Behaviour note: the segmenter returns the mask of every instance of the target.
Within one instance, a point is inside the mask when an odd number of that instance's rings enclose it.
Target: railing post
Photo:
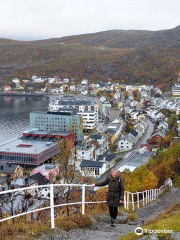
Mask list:
[[[86,214],[85,213],[85,186],[83,183],[82,190],[82,215]]]
[[[152,199],[152,193],[150,189],[149,191],[149,200],[151,203]]]
[[[129,191],[127,191],[127,211],[129,208]]]
[[[51,214],[51,228],[55,228],[54,217],[54,193],[53,184],[50,184],[50,204],[51,210],[50,208]]]
[[[124,191],[124,209],[126,209],[126,191]]]
[[[134,194],[132,192],[132,206],[134,212]]]
[[[148,190],[146,190],[146,205],[148,202]]]
[[[172,181],[173,180],[169,179],[169,184],[171,188],[173,185]]]
[[[148,204],[150,201],[150,190],[148,190]]]
[[[160,190],[156,189],[156,198],[160,197],[159,196],[159,191]]]
[[[144,191],[142,192],[143,198],[143,207],[145,205],[144,198]]]
[[[137,192],[137,206],[139,210],[139,192]]]
[[[157,199],[156,198],[155,188],[154,190],[153,188],[153,200]]]

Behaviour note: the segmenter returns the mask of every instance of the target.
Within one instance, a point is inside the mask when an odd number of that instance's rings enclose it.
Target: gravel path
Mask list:
[[[163,213],[172,205],[180,202],[180,190],[179,188],[172,187],[169,191],[164,194],[156,201],[154,201],[145,206],[137,211],[138,217],[138,223],[141,224],[143,220],[145,224],[146,223],[150,221],[156,217],[160,214]]]
[[[125,224],[116,224],[115,228],[110,227],[110,224],[102,223],[98,223],[96,227],[93,227],[93,229],[75,229],[68,231],[70,232],[65,232],[59,229],[54,229],[56,230],[52,233],[44,234],[39,237],[38,240],[86,240],[117,240],[122,236],[127,234],[128,233],[133,232],[136,227],[131,225]]]
[[[122,236],[134,231],[136,227],[142,226],[143,224],[148,222],[167,210],[172,205],[180,202],[180,189],[172,187],[169,191],[164,194],[157,200],[150,203],[137,211],[138,217],[137,223],[131,222],[132,225],[128,224],[127,213],[124,212],[123,216],[120,216],[117,223],[115,228],[110,227],[110,217],[104,214],[101,215],[98,221],[93,218],[93,225],[91,228],[83,229],[74,229],[67,232],[63,231],[60,229],[56,229],[51,233],[47,233],[40,236],[37,240],[118,240]]]
[[[94,229],[90,230],[74,230],[70,231],[68,238],[70,240],[110,240],[116,240],[120,238],[122,236],[127,234],[128,233],[133,232],[136,227],[131,225],[125,224],[116,224],[116,227],[114,228],[110,227],[110,225],[105,223],[100,223],[102,224],[98,224],[96,228],[95,226]]]

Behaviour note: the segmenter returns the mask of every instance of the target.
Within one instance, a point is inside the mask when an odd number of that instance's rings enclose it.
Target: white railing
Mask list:
[[[167,189],[171,187],[172,187],[172,181],[170,178],[165,181],[163,186],[162,186],[158,189],[152,189],[134,193],[127,191],[124,192],[124,208],[127,210],[129,210],[129,205],[131,204],[133,212],[135,209],[135,205],[136,203],[138,210],[140,207],[141,202],[143,207],[144,206],[150,202],[157,199],[159,196],[161,194]]]
[[[46,188],[50,187],[50,206],[48,206],[41,208],[36,209],[18,214],[1,219],[0,218],[0,222],[1,222],[12,219],[32,213],[45,210],[50,209],[51,223],[51,228],[55,228],[54,208],[59,207],[75,205],[82,205],[82,215],[86,214],[85,213],[85,204],[91,204],[104,203],[107,201],[86,202],[85,199],[85,193],[86,187],[92,187],[92,185],[80,184],[52,184],[48,185],[44,185],[27,187],[16,189],[4,191],[0,191],[0,195],[7,194],[15,193],[27,190],[42,188],[46,187]],[[169,179],[165,181],[165,184],[158,189],[154,189],[148,190],[141,192],[132,193],[128,191],[124,191],[124,208],[128,210],[131,203],[132,206],[133,211],[135,208],[135,204],[137,204],[137,208],[141,207],[140,206],[140,202],[143,202],[143,206],[148,203],[158,198],[158,196],[162,193],[167,189],[172,186],[172,181],[173,180]],[[81,187],[82,189],[82,202],[66,203],[55,205],[54,204],[54,187]],[[130,199],[130,195],[131,195],[132,202],[129,201]],[[142,193],[142,199],[139,198]],[[137,199],[137,201],[135,201],[135,200],[135,195]]]

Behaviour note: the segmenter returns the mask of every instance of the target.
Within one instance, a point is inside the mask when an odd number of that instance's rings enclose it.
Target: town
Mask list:
[[[1,86],[1,94],[27,93],[46,94],[49,98],[49,105],[47,111],[44,112],[38,111],[30,113],[30,129],[27,129],[20,138],[12,139],[4,143],[0,144],[0,191],[11,189],[47,184],[68,182],[68,179],[64,179],[62,173],[65,166],[59,159],[72,158],[66,165],[73,171],[77,173],[88,182],[94,179],[103,180],[108,174],[109,170],[115,167],[121,172],[131,173],[137,168],[149,162],[159,151],[163,151],[169,147],[173,142],[178,142],[180,137],[180,86],[179,82],[172,87],[172,92],[164,94],[158,87],[151,85],[143,85],[139,86],[122,84],[114,82],[110,79],[106,82],[100,81],[93,83],[84,78],[80,83],[76,83],[75,79],[66,79],[32,76],[31,80],[20,80],[17,78],[12,79],[12,84]],[[27,192],[23,194],[16,194],[13,199],[9,199],[9,194],[1,195],[0,203],[1,215],[7,213],[12,213],[25,209],[34,209],[38,206],[43,206],[49,202],[50,196],[49,189],[42,187],[39,192],[35,191],[29,191],[28,203],[24,200],[27,196]],[[62,192],[56,192],[57,195],[62,203]],[[62,147],[64,147],[72,153],[67,156]],[[70,183],[76,183],[78,178],[74,177]]]

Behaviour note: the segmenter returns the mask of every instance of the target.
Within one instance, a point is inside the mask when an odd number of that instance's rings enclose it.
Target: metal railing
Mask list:
[[[16,189],[4,191],[0,191],[0,195],[6,194],[17,193],[23,191],[34,189],[43,188],[50,188],[50,205],[45,207],[39,208],[14,215],[4,218],[0,219],[0,222],[2,222],[22,216],[36,212],[45,210],[50,209],[51,223],[51,228],[55,228],[55,223],[54,208],[66,206],[77,205],[82,205],[82,215],[86,214],[85,213],[85,204],[91,204],[104,203],[107,201],[99,201],[91,202],[93,201],[87,202],[85,200],[85,193],[86,187],[92,187],[92,185],[82,184],[52,184],[48,185],[44,185],[27,187]],[[143,205],[143,206],[154,200],[158,198],[160,194],[164,192],[167,189],[172,186],[172,180],[168,178],[165,182],[165,184],[158,189],[154,189],[148,190],[141,192],[132,193],[128,191],[124,191],[124,207],[127,211],[129,208],[129,206],[131,203],[133,211],[135,208],[135,204],[137,204],[137,208],[139,208],[142,201]],[[54,205],[54,187],[81,187],[82,189],[82,202],[66,203],[56,205]],[[130,194],[131,196],[132,201],[130,203]],[[142,193],[142,199],[139,198]],[[136,201],[134,200],[137,199]]]
[[[140,205],[144,206],[149,203],[158,198],[160,194],[161,194],[166,190],[171,187],[172,187],[172,181],[170,178],[165,181],[163,186],[162,186],[158,189],[152,189],[134,193],[127,191],[124,192],[124,208],[127,210],[129,210],[129,205],[131,204],[133,212],[135,209],[135,205],[136,203],[138,210],[140,207]],[[131,202],[130,200],[131,198]]]

